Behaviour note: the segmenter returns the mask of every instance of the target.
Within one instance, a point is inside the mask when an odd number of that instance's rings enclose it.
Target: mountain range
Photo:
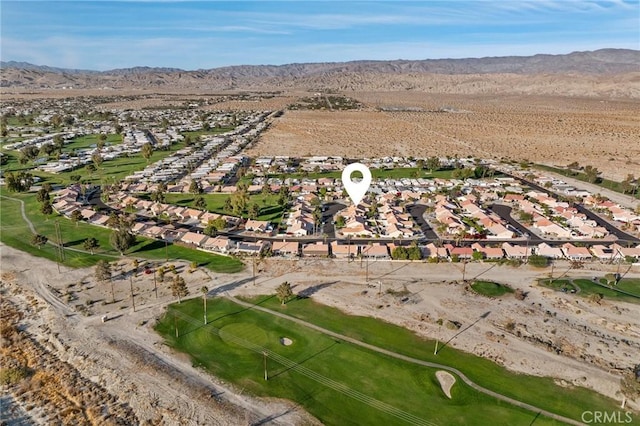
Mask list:
[[[205,90],[236,89],[289,89],[293,88],[347,90],[426,90],[431,82],[446,81],[456,75],[463,82],[475,78],[483,80],[492,75],[537,76],[580,76],[585,79],[599,81],[613,75],[632,74],[622,79],[637,80],[635,74],[640,72],[640,51],[624,49],[602,49],[558,55],[540,54],[532,56],[517,56],[452,59],[401,60],[379,61],[368,60],[331,63],[298,63],[282,65],[243,65],[188,71],[177,68],[163,68],[139,67],[101,71],[66,69],[12,61],[0,62],[0,86],[4,88],[29,89],[53,89],[57,88],[92,89],[102,88],[119,89],[146,88],[167,88]]]

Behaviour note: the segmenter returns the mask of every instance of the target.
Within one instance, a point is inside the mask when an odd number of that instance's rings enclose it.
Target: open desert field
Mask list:
[[[575,160],[582,165],[592,165],[603,171],[606,177],[621,180],[629,173],[637,173],[640,168],[640,102],[636,100],[610,100],[587,98],[546,96],[431,94],[412,91],[401,92],[359,92],[346,94],[365,104],[365,109],[349,111],[308,110],[288,111],[263,135],[258,143],[249,151],[249,155],[337,155],[356,158],[400,155],[427,156],[469,156],[500,159],[526,160],[563,166]],[[454,112],[441,112],[442,108]]]

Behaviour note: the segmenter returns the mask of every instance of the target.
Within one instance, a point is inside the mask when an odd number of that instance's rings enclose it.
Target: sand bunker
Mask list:
[[[281,337],[283,338],[280,338],[280,343],[285,346],[289,346],[292,345],[293,341],[290,339],[285,337]]]
[[[437,371],[436,376],[440,384],[443,391],[448,398],[451,399],[451,389],[455,381],[455,377],[451,374],[445,371]]]

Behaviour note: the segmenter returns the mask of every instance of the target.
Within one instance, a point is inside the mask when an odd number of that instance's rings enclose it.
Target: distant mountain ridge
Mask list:
[[[183,89],[255,89],[267,87],[272,88],[327,88],[339,90],[421,90],[426,75],[461,76],[504,74],[525,75],[582,75],[590,78],[640,72],[640,50],[620,49],[601,49],[594,51],[574,52],[570,54],[471,58],[461,59],[392,60],[386,61],[376,60],[324,63],[295,63],[283,65],[242,65],[190,71],[177,68],[138,67],[101,71],[66,69],[12,61],[0,63],[0,86],[22,88],[142,88],[163,87]]]
[[[399,60],[363,60],[343,62],[313,63],[295,63],[280,65],[239,65],[189,71],[180,68],[140,66],[102,71],[75,69],[69,69],[32,64],[27,62],[1,61],[0,67],[65,74],[79,74],[86,73],[106,75],[138,74],[151,72],[156,73],[190,72],[217,73],[223,75],[250,74],[256,77],[289,76],[298,76],[328,71],[341,72],[379,72],[386,73],[409,72],[422,72],[452,74],[515,73],[565,72],[600,73],[614,73],[640,71],[640,50],[620,49],[601,49],[594,51],[587,51],[556,55],[546,54],[538,54],[531,56],[515,56],[450,59]]]

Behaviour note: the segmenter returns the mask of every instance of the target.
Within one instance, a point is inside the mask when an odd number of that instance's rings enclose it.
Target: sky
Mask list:
[[[117,1],[1,1],[0,57],[4,61],[15,60],[56,67],[101,70],[138,66],[169,67],[191,70],[236,65],[281,64],[315,62],[336,62],[370,59],[374,60],[455,58],[566,53],[604,48],[640,49],[640,0],[517,0],[377,1],[359,2],[346,0],[322,1]]]

